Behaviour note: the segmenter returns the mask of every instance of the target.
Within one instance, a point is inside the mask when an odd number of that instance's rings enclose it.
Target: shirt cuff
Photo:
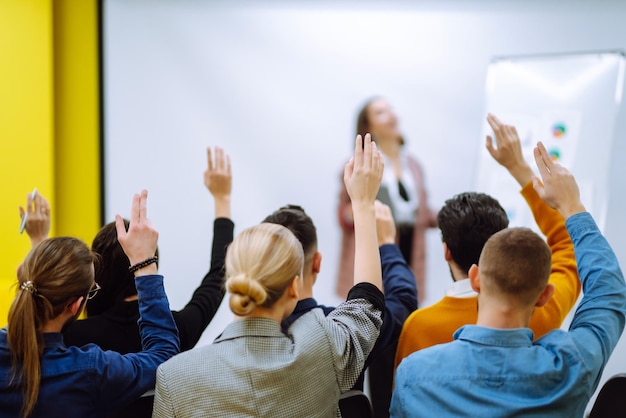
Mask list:
[[[374,307],[381,311],[381,313],[384,313],[385,309],[384,295],[376,286],[370,283],[366,282],[361,282],[352,287],[348,293],[347,300],[362,298],[367,300],[374,305]]]

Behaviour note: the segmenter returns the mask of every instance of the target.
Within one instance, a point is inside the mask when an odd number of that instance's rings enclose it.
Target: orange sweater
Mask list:
[[[529,327],[534,331],[535,340],[553,329],[560,327],[563,321],[576,302],[581,290],[581,285],[578,275],[574,252],[573,244],[565,227],[565,222],[562,216],[543,202],[529,183],[520,191],[530,207],[538,227],[546,237],[552,252],[552,268],[549,282],[553,284],[555,289],[552,297],[542,308],[536,308],[532,316]],[[416,310],[408,317],[403,326],[397,347],[395,366],[397,367],[403,358],[418,350],[438,344],[451,342],[455,331],[463,325],[477,323],[477,297],[459,298],[446,296],[438,302],[430,306]]]

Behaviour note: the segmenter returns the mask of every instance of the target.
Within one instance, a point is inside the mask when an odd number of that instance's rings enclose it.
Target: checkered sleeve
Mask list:
[[[349,390],[353,387],[363,368],[364,362],[374,345],[379,334],[379,330],[382,323],[382,313],[384,309],[384,304],[379,297],[370,298],[368,294],[364,297],[352,298],[341,304],[332,312],[326,318],[327,335],[331,348],[336,377],[339,387],[342,392]]]

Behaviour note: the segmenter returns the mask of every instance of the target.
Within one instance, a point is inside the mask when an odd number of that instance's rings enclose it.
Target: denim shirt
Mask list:
[[[157,366],[179,352],[178,335],[163,287],[163,277],[159,275],[137,277],[135,281],[139,298],[140,317],[139,324],[144,348],[144,352],[124,355],[111,351],[104,351],[94,344],[89,344],[82,347],[65,347],[61,333],[44,333],[44,350],[41,362],[41,381],[38,400],[31,417],[104,417],[140,396],[148,390],[154,388]],[[18,417],[22,404],[22,390],[10,382],[12,373],[12,361],[7,339],[7,331],[3,329],[0,333],[0,417]]]
[[[584,295],[578,307],[568,332],[559,329],[551,331],[533,344],[533,333],[529,328],[511,329],[497,329],[471,325],[460,328],[454,335],[455,341],[416,352],[405,359],[397,369],[394,391],[390,411],[392,417],[431,417],[486,416],[513,417],[530,416],[553,417],[582,417],[587,404],[598,384],[603,370],[623,331],[626,312],[626,288],[623,276],[614,253],[588,213],[579,213],[568,218],[566,225],[573,242]]]

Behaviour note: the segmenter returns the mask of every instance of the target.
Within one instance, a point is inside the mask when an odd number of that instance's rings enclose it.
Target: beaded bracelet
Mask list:
[[[130,273],[133,273],[140,269],[141,269],[153,263],[157,262],[158,258],[156,255],[145,260],[135,264],[129,267],[128,269]]]

